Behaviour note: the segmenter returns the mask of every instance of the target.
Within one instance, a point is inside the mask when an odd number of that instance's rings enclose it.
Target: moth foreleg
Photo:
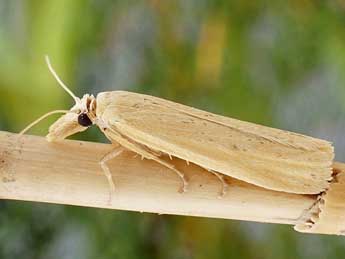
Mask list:
[[[109,161],[120,155],[125,149],[121,146],[119,146],[107,154],[101,159],[100,164],[101,167],[108,181],[110,189],[109,196],[109,204],[111,201],[113,193],[114,195],[115,189],[115,185],[113,180],[112,175],[109,168],[106,164]]]
[[[209,172],[213,174],[220,180],[222,184],[222,188],[220,194],[219,193],[219,198],[221,198],[226,194],[228,187],[228,185],[224,179],[224,176],[222,174],[215,172],[211,170],[208,170]]]

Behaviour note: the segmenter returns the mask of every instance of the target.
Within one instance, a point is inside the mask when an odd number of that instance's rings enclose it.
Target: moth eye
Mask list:
[[[92,122],[89,117],[88,117],[86,113],[83,113],[79,115],[78,118],[78,122],[80,125],[84,127],[88,127],[92,125]]]

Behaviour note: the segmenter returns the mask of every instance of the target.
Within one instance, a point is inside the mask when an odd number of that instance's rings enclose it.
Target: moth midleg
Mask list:
[[[182,187],[180,192],[186,192],[187,190],[188,181],[186,179],[185,175],[181,172],[175,168],[175,166],[164,160],[159,157],[152,154],[152,155],[149,159],[153,160],[170,169],[176,173],[181,179],[183,183]]]
[[[100,164],[101,167],[108,181],[110,189],[109,198],[109,203],[111,200],[112,196],[115,191],[115,185],[113,180],[112,175],[109,168],[105,163],[113,159],[118,156],[125,150],[122,146],[118,146],[110,152],[108,153],[101,159]]]
[[[182,185],[181,192],[186,192],[187,188],[188,182],[184,174],[177,169],[172,164],[167,162],[159,157],[161,153],[147,148],[139,143],[133,141],[126,138],[116,131],[111,128],[106,128],[108,129],[103,131],[108,138],[113,142],[116,142],[125,148],[129,150],[138,154],[147,159],[153,160],[166,167],[170,169],[178,175],[182,182]]]
[[[209,172],[213,174],[220,180],[222,184],[222,188],[220,194],[219,193],[219,198],[221,198],[226,194],[228,187],[228,185],[224,179],[224,175],[221,174],[213,171],[214,170],[208,170]]]

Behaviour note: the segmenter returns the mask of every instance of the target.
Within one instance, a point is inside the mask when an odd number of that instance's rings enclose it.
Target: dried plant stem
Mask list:
[[[180,185],[180,179],[171,171],[155,162],[141,159],[131,152],[125,152],[115,159],[108,163],[115,181],[116,190],[110,205],[108,201],[109,187],[99,164],[102,157],[112,149],[113,145],[68,140],[56,143],[48,143],[44,138],[26,135],[20,138],[15,134],[0,131],[0,174],[1,178],[0,195],[1,199],[10,199],[105,208],[157,213],[221,218],[287,224],[299,224],[306,221],[306,213],[315,203],[318,195],[303,195],[272,191],[262,188],[228,177],[224,178],[229,185],[226,195],[219,200],[218,194],[222,187],[218,178],[201,168],[178,159],[172,159],[172,163],[183,172],[185,172],[189,180],[188,192],[182,194],[177,191]]]

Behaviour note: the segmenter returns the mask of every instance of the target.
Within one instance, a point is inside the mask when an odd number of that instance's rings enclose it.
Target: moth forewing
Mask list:
[[[111,129],[130,141],[194,163],[207,169],[242,180],[266,188],[274,190],[294,193],[309,194],[319,193],[328,187],[328,181],[332,175],[331,166],[334,155],[333,148],[329,142],[289,132],[224,117],[155,97],[140,94],[121,91],[99,93],[97,97],[97,108],[96,115]]]

